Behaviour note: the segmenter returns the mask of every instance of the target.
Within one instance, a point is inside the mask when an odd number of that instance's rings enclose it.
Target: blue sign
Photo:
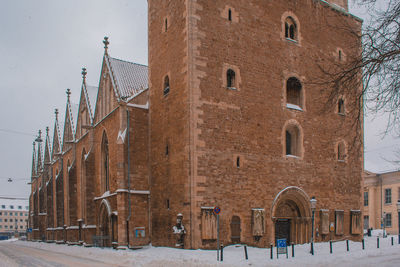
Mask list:
[[[28,233],[32,233],[32,228],[28,228],[27,231]]]
[[[221,211],[221,209],[217,206],[216,206],[213,211],[214,211],[214,212],[217,216]]]
[[[277,256],[279,259],[279,254],[286,254],[287,258],[288,257],[287,242],[287,240],[285,239],[277,239],[276,245],[277,249]]]

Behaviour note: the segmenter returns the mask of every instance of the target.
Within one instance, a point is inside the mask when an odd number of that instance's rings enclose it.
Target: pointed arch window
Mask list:
[[[295,21],[292,17],[287,17],[285,21],[285,37],[288,39],[292,40],[297,41],[298,38],[297,25]]]
[[[102,165],[101,164],[102,172],[101,170],[102,178],[102,183],[103,191],[109,191],[109,177],[109,152],[108,141],[106,133],[104,131],[103,136],[103,137],[101,149],[101,153]]]
[[[303,103],[302,90],[302,85],[300,81],[296,78],[292,77],[287,80],[286,87],[286,91],[287,107],[297,109],[301,109],[303,108],[302,101]]]
[[[227,82],[227,88],[234,89],[236,89],[236,76],[235,72],[231,69],[228,69],[226,74]]]
[[[86,186],[86,163],[85,159],[86,151],[84,148],[82,152],[81,163],[81,177],[80,181],[81,187],[81,219],[85,219],[86,211],[86,196],[85,192]]]
[[[170,91],[170,85],[169,76],[167,76],[169,75],[165,76],[164,81],[164,96],[168,95]]]

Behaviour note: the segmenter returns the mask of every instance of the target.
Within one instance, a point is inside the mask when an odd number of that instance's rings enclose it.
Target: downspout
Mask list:
[[[127,166],[128,194],[128,211],[129,209],[127,220],[127,246],[129,249],[129,223],[131,216],[131,206],[130,187],[130,122],[130,115],[128,107],[127,109],[127,153],[127,160],[128,162]]]
[[[381,229],[383,229],[384,220],[383,219],[383,193],[382,178],[380,174],[378,174],[378,175],[380,182],[380,187],[381,199],[380,197],[381,210],[380,219]]]

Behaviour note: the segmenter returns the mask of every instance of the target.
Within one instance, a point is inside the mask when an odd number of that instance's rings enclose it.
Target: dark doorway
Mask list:
[[[241,226],[240,217],[236,216],[233,216],[231,222],[231,239],[232,243],[240,243]]]
[[[290,229],[291,224],[289,219],[277,219],[276,223],[275,224],[275,242],[279,239],[286,239],[288,244],[290,244]]]

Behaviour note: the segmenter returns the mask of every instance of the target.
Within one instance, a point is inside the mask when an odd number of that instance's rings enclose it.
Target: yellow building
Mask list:
[[[375,229],[386,229],[387,233],[392,234],[399,234],[397,202],[400,198],[400,171],[388,172],[379,174],[366,171],[364,173],[364,194],[363,192],[364,199],[363,203],[364,229],[372,228]]]
[[[10,198],[0,197],[0,236],[11,236],[17,234],[15,233],[21,234],[25,234],[27,224],[29,207],[28,200],[24,199]]]

